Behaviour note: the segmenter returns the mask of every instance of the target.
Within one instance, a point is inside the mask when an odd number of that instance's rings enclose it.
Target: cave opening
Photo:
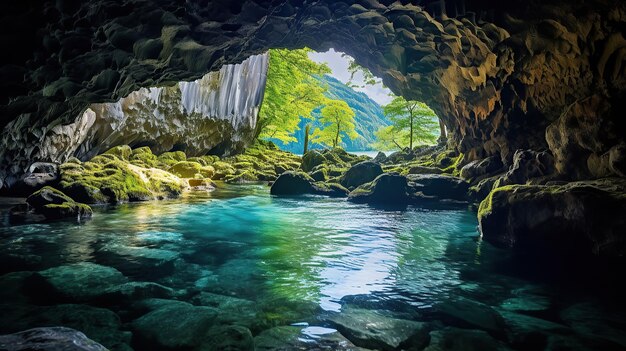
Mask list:
[[[0,5],[0,41],[11,51],[1,59],[0,72],[0,294],[0,346],[38,348],[43,340],[115,350],[286,350],[327,349],[344,350],[587,349],[618,350],[626,347],[625,288],[614,283],[624,272],[626,193],[626,134],[620,114],[625,102],[626,3],[616,0],[496,2],[490,0],[356,1],[245,0],[183,1],[43,1]],[[341,58],[361,80],[331,78],[328,55]],[[382,82],[396,97],[378,103],[372,90]],[[412,110],[424,119],[414,125]],[[394,112],[395,100],[406,103]]]

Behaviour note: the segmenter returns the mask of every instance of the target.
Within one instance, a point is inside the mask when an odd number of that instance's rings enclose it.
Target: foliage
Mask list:
[[[383,82],[372,74],[370,70],[356,63],[355,59],[350,56],[346,54],[342,54],[342,58],[347,58],[348,62],[349,62],[348,69],[351,75],[347,85],[353,88],[362,88],[368,85],[375,85]],[[355,77],[359,73],[362,75],[364,83],[363,85],[358,85],[353,82]]]
[[[323,86],[329,87],[324,94],[328,99],[342,100],[346,102],[355,113],[355,130],[359,135],[356,139],[351,139],[347,137],[342,138],[341,143],[344,148],[349,151],[371,150],[373,144],[376,140],[374,133],[380,128],[390,124],[389,120],[386,118],[380,105],[364,93],[356,91],[344,83],[328,75],[317,77]],[[306,125],[310,125],[312,129],[321,127],[320,116],[320,108],[313,111],[314,120],[301,118],[299,125],[299,129],[293,134],[297,141],[289,143],[284,143],[279,140],[273,140],[281,149],[295,153],[302,153],[305,136],[304,131]],[[323,145],[309,143],[309,149],[323,148]]]
[[[383,127],[376,132],[377,141],[374,146],[380,150],[385,150],[409,147],[412,149],[415,144],[434,144],[439,136],[439,126],[437,118],[434,112],[425,103],[417,101],[409,101],[398,95],[388,104],[383,107],[384,113],[390,120],[392,124],[388,127]]]
[[[300,117],[311,118],[312,111],[327,100],[323,94],[327,90],[314,76],[331,73],[327,65],[315,63],[307,57],[311,49],[305,48],[296,50],[278,49],[271,49],[269,53],[270,57],[266,88],[264,99],[259,115],[259,135],[260,139],[269,138],[276,139],[286,143],[298,140],[292,135],[299,127]]]
[[[320,121],[324,127],[316,129],[313,133],[311,140],[315,143],[331,146],[334,148],[339,146],[342,136],[346,136],[351,139],[355,139],[358,135],[355,130],[355,125],[354,121],[355,113],[344,100],[330,100],[321,110],[321,116]]]

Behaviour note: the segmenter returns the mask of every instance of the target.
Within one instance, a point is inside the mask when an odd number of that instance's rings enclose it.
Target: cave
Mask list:
[[[616,278],[623,273],[626,241],[626,123],[620,113],[626,109],[626,4],[618,0],[552,0],[517,2],[447,0],[392,1],[264,0],[113,1],[35,0],[0,4],[0,37],[6,52],[0,59],[0,214],[0,297],[0,349],[17,350],[23,344],[51,351],[70,344],[77,350],[176,350],[370,349],[375,350],[485,350],[624,349],[626,312]],[[398,96],[427,104],[439,119],[441,134],[436,143],[372,157],[351,154],[339,148],[291,154],[259,138],[273,49],[345,52]]]

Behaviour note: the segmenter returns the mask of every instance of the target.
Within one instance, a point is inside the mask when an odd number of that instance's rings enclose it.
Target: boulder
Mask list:
[[[430,332],[430,341],[429,346],[424,349],[424,351],[510,351],[510,348],[493,338],[485,331],[477,330],[462,329],[451,327]]]
[[[120,272],[113,268],[92,263],[84,262],[65,265],[47,269],[34,274],[26,280],[25,292],[39,300],[49,301],[54,300],[87,301],[95,299],[107,293],[110,289],[127,282],[127,278]]]
[[[255,343],[251,331],[245,327],[233,325],[221,325],[210,328],[204,337],[204,339],[198,349],[204,351],[222,351],[226,350],[247,351],[255,351]]]
[[[341,312],[331,315],[326,320],[332,325],[343,335],[353,343],[358,346],[371,349],[391,350],[411,348],[420,349],[427,345],[429,328],[427,324],[419,322],[402,319],[394,318],[372,310],[362,309],[348,306],[344,306]]]
[[[476,160],[469,163],[461,168],[460,173],[460,177],[466,180],[474,183],[479,180],[492,175],[496,173],[502,169],[503,165],[502,161],[499,155],[494,155],[481,160]]]
[[[313,345],[322,350],[349,351],[365,351],[367,350],[356,346],[334,329],[321,327],[309,326],[303,328],[296,326],[281,326],[268,329],[263,331],[254,338],[255,345],[257,351],[268,351],[307,350]]]
[[[304,154],[302,158],[301,169],[305,172],[309,172],[313,170],[313,168],[326,162],[326,158],[317,150],[311,150]]]
[[[294,195],[311,194],[315,192],[313,184],[314,180],[308,174],[301,172],[288,171],[280,175],[271,187],[270,194],[275,195]]]
[[[353,190],[349,195],[348,200],[353,202],[362,203],[400,204],[408,203],[409,199],[407,192],[407,178],[396,173],[383,173],[371,182],[362,185]]]
[[[190,304],[182,303],[175,304],[166,304],[152,311],[133,321],[131,326],[133,331],[133,343],[136,349],[192,349],[201,346],[219,313],[215,308],[194,306]]]
[[[484,239],[496,245],[534,251],[546,250],[553,255],[557,253],[570,255],[575,254],[587,255],[620,256],[626,253],[626,237],[622,231],[626,224],[626,219],[623,215],[626,211],[626,180],[619,178],[607,178],[602,180],[583,181],[560,184],[534,185],[511,185],[493,189],[487,198],[481,202],[478,215],[480,230]]]
[[[180,253],[175,251],[142,246],[129,246],[118,244],[109,244],[103,246],[96,252],[99,262],[118,269],[124,274],[129,276],[138,277],[143,280],[149,280],[166,275],[171,274],[174,269],[174,262],[180,257]]]
[[[371,160],[374,162],[379,163],[383,163],[385,162],[387,158],[386,154],[380,151],[379,151],[376,156]]]
[[[205,292],[201,292],[192,298],[191,301],[194,305],[205,306],[215,308],[219,310],[220,314],[218,317],[219,321],[224,324],[233,324],[251,328],[257,320],[257,315],[261,312],[256,303],[253,301],[235,297]]]
[[[448,175],[427,174],[417,175],[411,174],[407,176],[410,191],[413,193],[419,192],[429,197],[434,197],[440,199],[447,199],[459,201],[468,201],[468,196],[469,184],[460,178]]]
[[[442,318],[446,319],[451,323],[456,324],[461,327],[466,326],[470,326],[474,328],[479,328],[495,334],[503,334],[505,323],[503,318],[497,311],[485,304],[469,299],[460,297],[456,297],[439,303],[434,307],[442,316]]]
[[[42,328],[36,328],[12,334],[0,336],[0,349],[8,351],[22,351],[35,350],[58,351],[107,351],[107,348],[88,338],[82,333],[73,329],[61,327],[44,327]]]
[[[363,161],[353,166],[345,173],[341,179],[340,184],[347,188],[354,188],[366,183],[373,181],[376,177],[383,173],[381,166],[377,163],[370,161]]]
[[[513,163],[505,174],[499,179],[499,186],[515,184],[525,184],[529,179],[534,178],[547,177],[553,175],[555,171],[554,162],[554,157],[549,152],[545,151],[539,152],[531,150],[517,150],[513,157]]]

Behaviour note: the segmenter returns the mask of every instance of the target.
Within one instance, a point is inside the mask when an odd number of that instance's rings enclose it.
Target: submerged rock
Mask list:
[[[44,328],[36,328],[8,335],[0,335],[0,349],[8,351],[35,351],[39,350],[44,351],[107,351],[107,348],[88,338],[82,333],[73,329],[61,327],[46,327]]]
[[[423,351],[511,351],[513,350],[493,338],[486,332],[479,330],[471,330],[448,327],[444,329],[430,332],[430,343]]]
[[[498,312],[489,306],[479,302],[464,298],[459,297],[439,303],[435,307],[436,310],[452,322],[459,324],[461,326],[468,325],[492,332],[498,334],[503,334],[505,325],[504,320]]]
[[[200,307],[181,302],[176,304],[165,304],[161,306],[153,311],[146,314],[132,322],[133,337],[134,337],[133,343],[139,349],[192,349],[201,345],[203,342],[218,315],[218,310],[207,307]]]
[[[615,256],[622,256],[626,251],[626,238],[623,234],[623,229],[626,225],[626,219],[623,215],[626,211],[626,181],[614,177],[600,180],[575,182],[558,185],[514,185],[495,188],[480,205],[478,216],[480,230],[485,240],[500,246],[513,247],[530,250],[548,250],[554,253],[572,254],[576,253]]]
[[[196,305],[211,307],[219,310],[220,314],[218,318],[221,323],[232,324],[244,326],[250,329],[256,322],[257,316],[260,312],[260,310],[255,302],[250,300],[234,297],[205,292],[202,292],[192,298],[191,302]]]
[[[71,264],[51,268],[34,274],[27,279],[25,288],[28,294],[42,300],[58,299],[62,300],[79,301],[85,301],[92,300],[105,294],[112,288],[127,282],[127,278],[120,272],[113,268],[86,262]]]
[[[312,348],[316,350],[351,351],[364,351],[367,350],[356,346],[334,329],[318,327],[308,327],[304,328],[295,326],[280,326],[265,330],[254,338],[255,346],[257,351],[277,351],[306,350]]]
[[[373,181],[376,177],[383,173],[383,171],[380,165],[374,162],[370,161],[363,161],[353,166],[345,173],[341,179],[340,184],[347,188],[354,188],[366,183]]]
[[[92,216],[92,209],[87,205],[77,202],[62,192],[49,186],[46,186],[29,196],[26,201],[28,205],[32,207],[36,213],[40,213],[48,219],[58,219],[72,217],[81,219],[84,218],[88,218]]]
[[[339,332],[356,345],[367,348],[387,350],[394,350],[400,348],[414,348],[419,349],[427,344],[428,338],[429,326],[425,323],[395,318],[387,316],[375,311],[345,306],[344,305],[341,312],[331,315],[327,319]]]

